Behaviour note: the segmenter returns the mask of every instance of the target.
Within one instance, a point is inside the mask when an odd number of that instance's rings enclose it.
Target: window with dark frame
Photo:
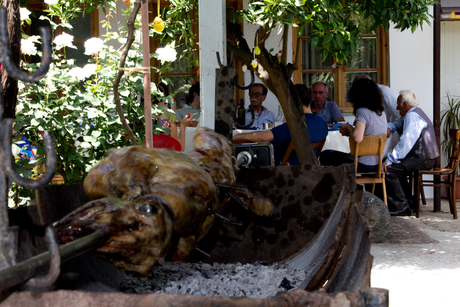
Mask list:
[[[380,29],[375,33],[369,33],[363,32],[361,44],[357,45],[357,51],[349,62],[343,67],[340,62],[335,64],[330,54],[324,61],[318,49],[310,47],[307,41],[311,32],[311,27],[307,25],[303,33],[299,34],[293,31],[294,35],[293,41],[296,45],[297,35],[300,35],[300,43],[299,68],[294,74],[294,79],[295,83],[302,83],[306,85],[310,88],[313,83],[321,81],[328,85],[329,93],[328,100],[335,101],[343,112],[351,112],[352,108],[351,104],[347,102],[347,95],[353,80],[356,75],[364,73],[368,75],[376,82],[382,84],[386,84],[387,69],[386,67],[387,43],[387,34]]]

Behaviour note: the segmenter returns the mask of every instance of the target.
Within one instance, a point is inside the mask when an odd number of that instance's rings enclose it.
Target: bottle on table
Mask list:
[[[238,104],[237,115],[237,121],[238,125],[245,125],[245,114],[244,101],[242,98],[241,101],[239,105]]]
[[[281,107],[281,105],[279,105],[278,112],[278,114],[275,120],[275,126],[276,126],[280,125],[286,122],[283,111]]]

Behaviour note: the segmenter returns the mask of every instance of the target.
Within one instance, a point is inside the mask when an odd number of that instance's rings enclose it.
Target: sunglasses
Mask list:
[[[260,93],[261,92],[249,92],[249,96],[254,96],[258,98],[259,97],[264,94]]]

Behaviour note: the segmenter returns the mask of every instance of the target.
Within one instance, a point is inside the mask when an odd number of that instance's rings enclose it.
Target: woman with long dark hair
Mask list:
[[[362,141],[364,136],[371,136],[387,134],[387,121],[384,109],[382,96],[380,90],[375,82],[370,79],[364,78],[363,79],[355,80],[348,94],[350,102],[353,104],[353,112],[356,117],[353,126],[347,123],[340,126],[340,133],[345,136],[349,136],[358,144]],[[347,163],[353,163],[353,158],[351,154],[347,154],[335,151],[330,151],[321,153],[321,165],[339,165]],[[358,172],[370,172],[375,171],[378,164],[378,156],[367,156],[358,158]]]

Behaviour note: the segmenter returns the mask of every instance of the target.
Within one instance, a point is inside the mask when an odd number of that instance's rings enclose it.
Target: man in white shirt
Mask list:
[[[409,90],[403,90],[398,97],[397,102],[397,108],[402,118],[393,123],[388,123],[388,135],[393,131],[397,131],[401,136],[399,141],[395,148],[388,155],[386,161],[382,164],[382,169],[386,174],[386,186],[388,205],[391,215],[406,216],[410,216],[411,212],[409,203],[412,198],[412,190],[407,177],[417,170],[425,170],[433,168],[435,161],[439,154],[434,128],[431,121],[423,111],[418,106],[419,102],[415,94]]]

